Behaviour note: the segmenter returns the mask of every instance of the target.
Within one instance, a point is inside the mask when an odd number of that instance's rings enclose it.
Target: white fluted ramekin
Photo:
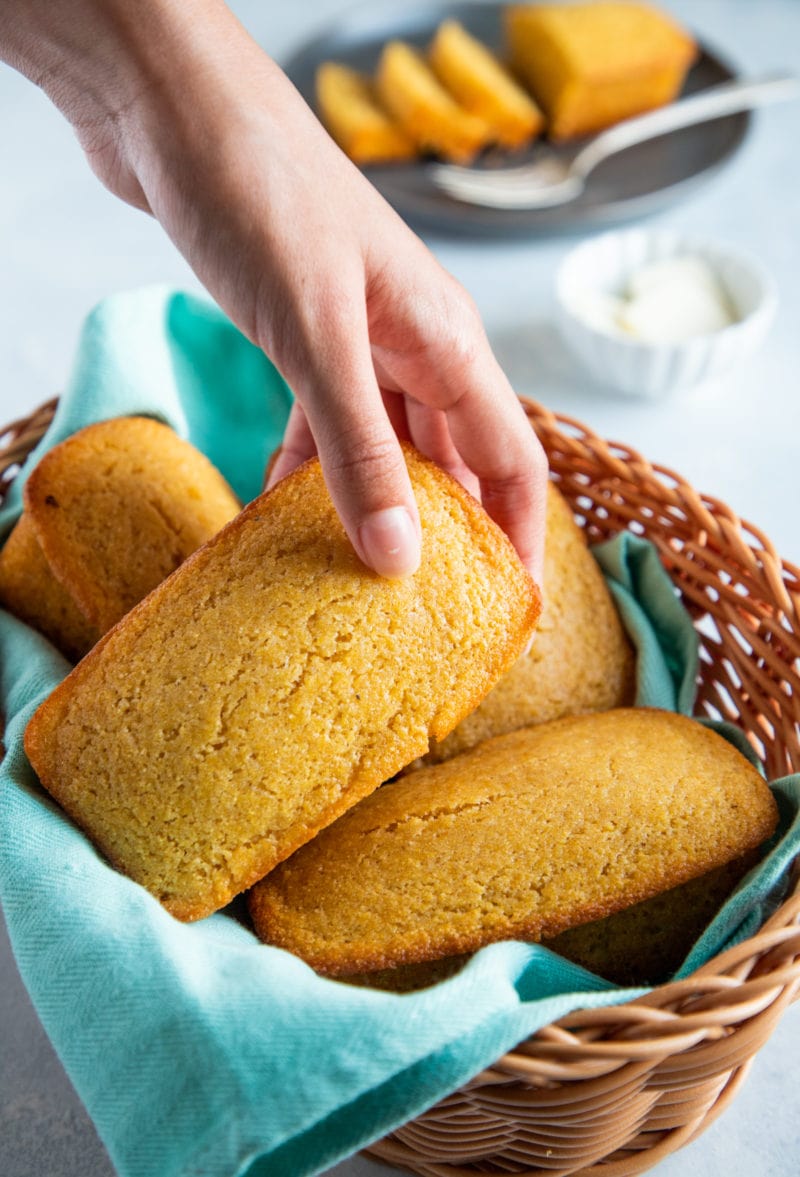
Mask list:
[[[557,322],[566,345],[597,383],[636,397],[657,398],[717,377],[736,366],[758,347],[772,322],[778,301],[772,279],[757,262],[725,244],[669,231],[635,230],[608,233],[587,241],[568,252],[556,275]],[[717,331],[678,343],[648,343],[588,324],[578,310],[587,293],[620,294],[631,274],[650,263],[688,254],[703,259],[715,273],[739,318],[736,322]]]

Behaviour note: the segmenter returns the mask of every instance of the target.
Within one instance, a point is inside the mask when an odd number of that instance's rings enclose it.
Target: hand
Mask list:
[[[472,301],[332,142],[290,83],[218,0],[175,5],[168,0],[104,0],[17,0],[17,23],[0,29],[7,58],[41,83],[71,119],[94,170],[113,193],[156,216],[216,300],[250,340],[266,350],[297,395],[281,450],[270,475],[273,482],[317,451],[333,501],[360,558],[383,575],[411,573],[420,559],[420,520],[397,438],[408,439],[475,492],[541,584],[547,463],[517,399],[494,358]],[[49,34],[37,41],[40,25]]]

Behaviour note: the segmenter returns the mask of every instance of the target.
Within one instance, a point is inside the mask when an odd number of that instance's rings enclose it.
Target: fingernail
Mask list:
[[[418,533],[408,510],[400,505],[375,512],[367,516],[358,531],[359,542],[366,561],[380,575],[395,578],[409,575],[417,570],[420,560],[420,543]]]

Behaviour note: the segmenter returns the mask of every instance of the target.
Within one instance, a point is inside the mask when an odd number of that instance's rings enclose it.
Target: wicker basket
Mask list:
[[[627,1005],[575,1012],[537,1033],[449,1097],[369,1149],[375,1158],[429,1177],[470,1177],[473,1173],[623,1176],[641,1173],[696,1136],[725,1108],[740,1086],[753,1057],[800,988],[800,858],[794,864],[790,895],[757,935],[712,960],[688,979],[668,984]],[[651,464],[625,446],[604,441],[583,426],[526,401],[528,415],[547,452],[553,476],[593,542],[627,529],[652,540],[696,624],[702,645],[697,713],[736,722],[747,734],[772,778],[800,770],[800,570],[781,561],[767,538],[714,499],[701,495],[674,473]],[[55,401],[0,432],[0,497],[51,420]]]

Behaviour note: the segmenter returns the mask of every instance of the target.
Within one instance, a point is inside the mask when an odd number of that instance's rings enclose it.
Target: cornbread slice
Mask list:
[[[434,152],[453,162],[468,163],[492,138],[491,128],[485,120],[467,111],[445,90],[421,55],[404,42],[392,41],[385,46],[381,55],[376,76],[376,89],[381,101],[421,150]]]
[[[698,53],[694,39],[665,13],[646,4],[613,0],[599,0],[589,3],[511,5],[504,10],[505,31],[511,68],[531,91],[547,117],[549,138],[563,140],[597,131],[623,119],[671,102],[680,92],[686,73]]]
[[[191,554],[237,514],[241,505],[225,480],[204,455],[162,423],[144,417],[124,417],[89,425],[47,452],[32,472],[24,489],[25,510],[49,569],[92,628],[103,634]]]
[[[407,160],[415,157],[417,153],[415,143],[388,115],[378,103],[370,80],[352,69],[334,62],[324,62],[317,70],[315,82],[318,109],[323,122],[334,139],[354,162],[361,164]]]
[[[532,140],[543,128],[544,116],[532,99],[516,82],[487,48],[468,33],[460,23],[454,20],[446,20],[438,28],[429,50],[429,60],[435,74],[463,108],[486,121],[492,130],[493,139],[502,146],[515,149]]]
[[[595,715],[571,717],[494,738],[443,764],[419,770],[377,791],[255,886],[249,903],[257,932],[263,940],[296,953],[321,972],[333,975],[361,973],[463,953],[504,938],[548,939],[573,926],[601,918],[717,868],[760,844],[774,829],[778,813],[772,794],[755,768],[721,736],[682,716],[650,709],[619,709]]]
[[[28,514],[24,511],[0,552],[0,605],[45,636],[71,660],[76,661],[94,645],[100,636],[99,631],[87,621],[69,594],[53,575],[36,538],[34,527]]]
[[[458,483],[410,450],[406,455],[423,525],[423,561],[417,574],[401,580],[382,579],[360,564],[335,513],[317,460],[307,463],[248,506],[232,523],[182,565],[108,633],[36,712],[26,731],[25,748],[43,785],[117,867],[148,888],[177,918],[195,920],[222,906],[426,748],[431,734],[443,737],[484,694],[518,655],[534,627],[539,611],[538,591],[503,533]]]
[[[435,763],[451,757],[492,736],[572,714],[606,710],[632,703],[635,695],[635,658],[601,571],[587,547],[586,539],[563,496],[551,481],[548,491],[543,589],[544,605],[532,646],[482,702],[442,743],[433,743],[425,760]]]

